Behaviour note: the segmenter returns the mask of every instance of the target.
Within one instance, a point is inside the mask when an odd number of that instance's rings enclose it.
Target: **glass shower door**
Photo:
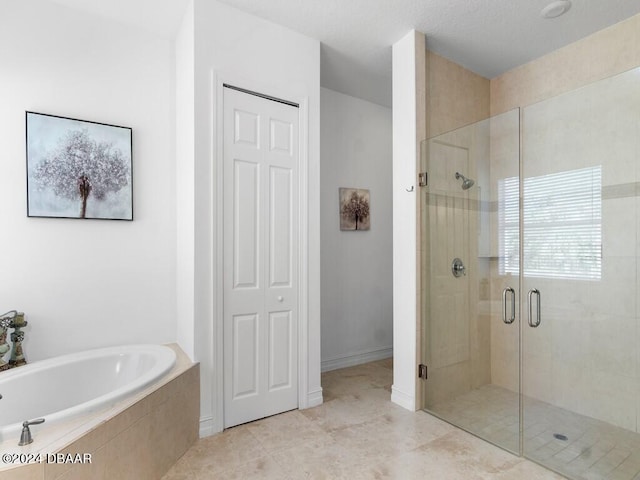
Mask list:
[[[427,378],[423,383],[424,408],[430,413],[515,453],[520,453],[519,364],[519,308],[517,271],[502,268],[507,254],[511,265],[519,261],[519,196],[519,111],[511,111],[499,116],[464,127],[424,141],[422,147],[423,171],[427,172],[427,185],[420,189],[422,250],[422,359],[427,368]],[[516,192],[515,203],[506,208],[502,204],[505,192]],[[508,229],[505,236],[498,233],[505,221]]]
[[[523,203],[522,207],[523,285],[521,296],[523,307],[523,451],[525,456],[568,477],[577,479],[636,478],[640,473],[640,438],[638,426],[640,380],[638,339],[638,202],[640,138],[640,70],[634,70],[528,107],[523,112]]]

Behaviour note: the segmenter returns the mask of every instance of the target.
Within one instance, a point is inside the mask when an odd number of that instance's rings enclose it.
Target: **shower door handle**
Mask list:
[[[528,323],[531,328],[536,328],[540,325],[541,321],[541,308],[540,291],[536,288],[529,290],[528,294],[529,310]],[[535,293],[536,297],[536,319],[534,323],[532,310],[533,308],[533,304],[532,297]]]
[[[503,290],[503,322],[506,324],[512,324],[515,320],[515,293],[514,288],[508,287]],[[509,292],[511,295],[511,316],[507,319],[507,296]]]

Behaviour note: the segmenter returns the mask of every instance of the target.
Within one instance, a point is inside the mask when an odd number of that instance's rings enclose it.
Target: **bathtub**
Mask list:
[[[157,345],[131,345],[90,350],[39,361],[0,373],[0,442],[19,438],[23,421],[45,417],[45,424],[33,426],[33,430],[112,406],[124,398],[134,394],[151,384],[171,370],[176,360],[176,353],[169,347]]]

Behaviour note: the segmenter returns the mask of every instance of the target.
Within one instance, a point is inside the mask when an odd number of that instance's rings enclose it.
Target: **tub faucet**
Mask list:
[[[33,439],[29,427],[30,425],[41,424],[45,422],[45,418],[35,419],[37,420],[27,421],[29,420],[23,422],[23,427],[20,439],[19,446],[24,446],[29,444],[33,442]]]

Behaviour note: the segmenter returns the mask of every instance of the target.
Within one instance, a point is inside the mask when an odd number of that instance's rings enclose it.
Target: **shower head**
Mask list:
[[[463,190],[466,190],[470,188],[474,185],[475,181],[472,179],[467,178],[463,175],[458,172],[455,173],[455,178],[458,179],[462,178],[463,182],[461,186]]]

